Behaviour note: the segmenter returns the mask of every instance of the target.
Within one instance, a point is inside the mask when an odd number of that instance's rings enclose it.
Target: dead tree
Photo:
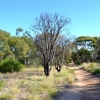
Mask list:
[[[62,66],[65,59],[65,56],[66,56],[66,51],[68,51],[68,47],[69,47],[70,41],[71,40],[71,37],[69,36],[69,34],[66,34],[66,36],[61,36],[62,35],[58,36],[56,43],[57,46],[55,46],[55,55],[54,56],[56,56],[54,58],[56,58],[54,59],[54,64],[56,69],[59,72],[61,71]],[[67,36],[67,37],[66,36]]]
[[[51,70],[50,65],[52,62],[54,58],[55,52],[54,50],[56,41],[58,37],[62,32],[67,30],[67,25],[69,24],[70,20],[69,18],[65,18],[64,16],[60,16],[57,14],[51,15],[47,13],[43,13],[45,14],[41,14],[39,18],[36,19],[36,23],[33,25],[31,25],[31,29],[34,34],[35,32],[34,36],[35,34],[34,42],[37,47],[39,52],[40,52],[42,57],[41,57],[43,62],[42,62],[44,67],[44,71],[46,76],[49,76],[50,70]]]

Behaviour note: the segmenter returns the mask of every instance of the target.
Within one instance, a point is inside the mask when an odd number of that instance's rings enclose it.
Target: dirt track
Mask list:
[[[59,89],[58,95],[56,96],[54,100],[100,100],[100,81],[99,77],[92,75],[89,73],[80,69],[77,69],[75,72],[76,82],[71,85],[67,85],[69,84],[62,86],[60,86]]]

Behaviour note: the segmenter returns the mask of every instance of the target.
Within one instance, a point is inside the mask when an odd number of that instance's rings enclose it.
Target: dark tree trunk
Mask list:
[[[58,72],[62,71],[61,70],[61,65],[59,65],[55,67]]]
[[[55,67],[58,72],[60,72],[62,67],[62,63],[58,63],[54,65],[56,66]]]
[[[45,63],[44,66],[44,72],[46,76],[49,76],[50,74],[49,63]]]

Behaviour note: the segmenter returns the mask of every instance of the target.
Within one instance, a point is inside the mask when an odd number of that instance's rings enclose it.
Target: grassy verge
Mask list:
[[[100,74],[100,64],[96,63],[83,63],[80,67],[87,71],[92,73],[93,74]]]
[[[75,71],[74,69],[70,69],[62,68],[62,70],[59,74],[55,69],[52,69],[51,74],[49,77],[44,76],[43,68],[28,68],[23,71],[22,72],[9,74],[10,73],[4,74],[0,74],[0,78],[2,78],[2,80],[0,82],[0,100],[12,100],[16,99],[21,100],[51,100],[53,96],[55,96],[57,93],[58,92],[57,87],[58,86],[65,83],[73,83],[74,79],[74,71]],[[7,77],[9,78],[6,78]]]

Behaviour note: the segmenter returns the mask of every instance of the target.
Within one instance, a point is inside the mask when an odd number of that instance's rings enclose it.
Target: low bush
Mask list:
[[[8,72],[12,73],[13,72],[17,72],[21,71],[24,67],[24,65],[22,65],[19,61],[12,59],[4,59],[6,60],[2,60],[0,64],[0,72],[4,73]]]

